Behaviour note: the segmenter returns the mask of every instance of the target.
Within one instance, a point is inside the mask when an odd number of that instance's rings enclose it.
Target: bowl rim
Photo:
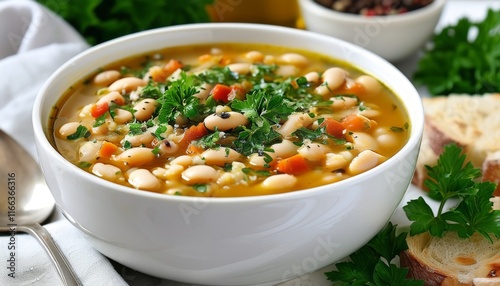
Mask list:
[[[65,159],[49,141],[47,137],[43,122],[42,113],[43,104],[50,93],[50,88],[54,80],[68,68],[88,55],[94,53],[101,53],[100,50],[106,49],[111,46],[119,45],[124,42],[134,41],[138,38],[151,37],[159,33],[180,33],[187,30],[223,29],[231,29],[236,30],[241,29],[263,31],[270,33],[285,33],[289,36],[312,37],[350,49],[355,53],[362,53],[372,61],[382,65],[400,75],[404,85],[410,85],[415,96],[419,96],[418,92],[408,78],[391,63],[372,52],[345,41],[313,32],[286,27],[262,24],[236,23],[202,23],[198,24],[188,24],[159,28],[126,35],[94,46],[76,55],[61,66],[44,82],[36,97],[32,114],[32,121],[37,149],[42,148],[52,159],[56,160],[65,167],[65,170],[76,172],[78,176],[102,186],[106,190],[142,198],[182,203],[206,200],[211,204],[216,203],[220,204],[276,202],[294,200],[306,197],[313,197],[317,193],[328,192],[332,185],[336,190],[351,185],[352,180],[363,181],[370,176],[384,173],[385,166],[392,164],[397,160],[405,160],[413,148],[420,146],[421,137],[423,132],[423,105],[411,106],[411,109],[420,114],[414,119],[410,118],[411,133],[405,145],[394,155],[381,164],[370,170],[344,180],[303,190],[275,194],[237,197],[207,197],[177,196],[140,190],[108,181],[87,172]],[[398,95],[401,102],[410,116],[410,106],[404,103],[403,99]],[[130,56],[137,55],[141,53],[134,53]],[[54,102],[60,99],[60,94]],[[414,121],[420,117],[420,121]],[[68,87],[73,83],[68,83]]]
[[[448,0],[435,0],[426,6],[415,10],[404,13],[388,15],[362,16],[362,15],[342,12],[327,8],[317,3],[313,0],[299,0],[302,10],[309,10],[320,16],[331,19],[337,18],[339,20],[361,23],[371,22],[394,21],[398,22],[410,20],[425,16],[429,13],[439,10],[445,5]],[[303,11],[301,15],[305,15]]]

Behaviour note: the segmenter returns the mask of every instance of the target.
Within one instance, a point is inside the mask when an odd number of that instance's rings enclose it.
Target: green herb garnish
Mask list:
[[[83,125],[79,125],[76,130],[75,133],[72,134],[67,136],[66,138],[69,140],[74,140],[82,138],[88,138],[91,134],[89,130],[84,126]]]
[[[210,18],[206,6],[212,4],[215,0],[187,0],[179,1],[175,0],[153,1],[125,0],[105,0],[69,1],[37,0],[62,17],[72,25],[79,33],[83,35],[90,44],[96,44],[128,34],[149,29],[181,24],[210,22]]]
[[[376,236],[360,249],[349,256],[349,261],[336,263],[337,270],[325,273],[327,279],[333,282],[340,282],[340,285],[349,285],[360,286],[364,285],[375,286],[419,286],[423,285],[423,281],[413,280],[405,280],[409,269],[403,268],[399,268],[393,261],[400,253],[408,248],[406,241],[406,232],[396,235],[396,227],[389,222]]]
[[[429,178],[424,183],[429,189],[429,197],[440,202],[438,213],[434,214],[431,208],[422,197],[409,202],[402,208],[411,222],[409,235],[413,235],[428,232],[433,236],[442,237],[445,232],[454,231],[462,238],[468,238],[475,232],[482,234],[488,241],[493,242],[492,236],[500,239],[500,211],[492,208],[493,204],[490,200],[495,189],[496,185],[490,182],[479,182],[475,180],[481,176],[480,170],[474,168],[470,162],[465,163],[466,157],[460,148],[453,144],[445,146],[443,151],[434,167],[427,166]],[[342,282],[346,285],[368,285],[372,286],[399,285],[406,285],[410,286],[423,285],[423,281],[411,280],[404,280],[409,269],[399,268],[390,262],[401,252],[407,249],[406,240],[408,233],[404,232],[396,236],[395,227],[390,223],[382,230],[366,245],[350,256],[350,261],[337,263],[337,270],[325,273],[329,280]],[[458,200],[457,205],[448,211],[444,211],[445,204],[450,200]]]
[[[491,235],[500,238],[500,211],[492,209],[492,203],[490,199],[496,187],[495,183],[487,182],[479,182],[475,180],[481,176],[480,170],[473,167],[470,162],[465,163],[466,155],[461,153],[461,149],[455,145],[447,145],[439,158],[437,165],[433,167],[426,166],[430,178],[424,182],[429,189],[429,197],[441,202],[437,214],[434,214],[432,210],[422,197],[411,201],[403,208],[408,218],[413,222],[410,227],[410,235],[420,234],[428,231],[432,236],[441,237],[448,231],[455,231],[462,238],[469,238],[475,231],[481,234],[492,243]],[[447,211],[444,210],[445,203],[453,199],[458,199],[458,203],[455,207]]]
[[[460,19],[456,25],[452,25],[445,28],[433,37],[432,46],[421,59],[414,77],[415,82],[426,85],[432,95],[465,94],[482,94],[500,91],[500,11],[494,11],[490,9],[482,22],[473,22],[466,18]]]
[[[194,96],[198,91],[195,85],[196,76],[192,75],[188,75],[182,71],[180,78],[178,80],[171,82],[167,89],[163,94],[159,101],[161,106],[158,117],[159,122],[165,124],[173,124],[178,117],[181,116],[190,120],[194,123],[200,122],[204,113],[203,107],[198,98]]]

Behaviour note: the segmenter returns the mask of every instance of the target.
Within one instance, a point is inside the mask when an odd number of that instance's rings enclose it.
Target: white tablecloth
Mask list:
[[[88,47],[80,35],[56,15],[32,1],[20,0],[0,0],[0,87],[0,112],[2,116],[0,127],[24,145],[31,154],[36,158],[31,121],[32,103],[41,85],[57,67],[70,58]],[[84,285],[186,285],[148,276],[117,264],[112,265],[109,260],[93,249],[68,222],[59,216],[55,216],[55,221],[45,225],[76,271]],[[54,267],[38,243],[28,235],[19,233],[16,237],[16,261],[15,278],[8,277],[7,252],[8,236],[0,236],[0,285],[61,285]],[[438,27],[454,23],[459,17],[466,16],[478,20],[483,18],[488,7],[500,8],[500,1],[462,0],[455,0],[448,3]],[[324,277],[324,269],[282,284],[288,286],[331,285]],[[398,64],[399,68],[410,77],[419,58],[416,56]],[[399,209],[394,216],[395,223],[404,223],[404,215]],[[419,190],[411,188],[403,203],[419,194]],[[425,95],[425,90],[420,91]]]

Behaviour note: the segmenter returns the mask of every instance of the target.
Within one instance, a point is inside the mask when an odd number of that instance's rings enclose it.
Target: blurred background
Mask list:
[[[36,0],[66,20],[85,38],[91,46],[117,37],[136,32],[154,28],[191,23],[222,22],[243,22],[273,24],[285,26],[296,27],[299,14],[297,0],[169,0],[153,1],[131,0],[78,0],[70,1]]]

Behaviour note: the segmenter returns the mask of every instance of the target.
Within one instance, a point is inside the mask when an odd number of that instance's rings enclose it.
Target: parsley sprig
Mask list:
[[[423,281],[413,280],[406,280],[408,269],[398,267],[394,262],[395,258],[399,256],[399,253],[407,249],[406,238],[406,231],[396,235],[396,226],[389,222],[377,235],[364,246],[349,257],[350,261],[341,262],[336,264],[337,270],[325,273],[327,279],[333,282],[341,282],[341,285],[347,285],[360,286],[364,285],[371,286],[419,286],[423,285]]]
[[[476,181],[481,175],[480,170],[474,168],[470,162],[465,162],[466,157],[458,146],[452,144],[445,146],[435,167],[426,166],[429,177],[424,183],[429,189],[429,197],[441,202],[436,215],[433,210],[422,197],[410,201],[402,208],[411,222],[409,235],[415,235],[428,232],[433,236],[442,237],[446,232],[453,231],[463,238],[467,238],[477,232],[483,235],[488,241],[493,242],[493,237],[500,238],[500,211],[492,208],[491,198],[496,187],[494,183]],[[371,241],[349,257],[349,261],[336,263],[337,270],[325,273],[328,279],[333,282],[340,282],[344,285],[359,285],[378,286],[395,285],[410,286],[423,285],[423,281],[413,280],[405,280],[408,269],[398,267],[392,262],[399,253],[407,249],[406,238],[408,233],[404,232],[395,236],[396,227],[389,223]],[[451,200],[457,201],[456,206],[446,211],[444,206]]]
[[[249,155],[253,153],[262,153],[267,146],[279,140],[282,136],[272,127],[285,119],[295,110],[288,99],[278,94],[259,90],[253,93],[248,94],[245,100],[241,100],[235,99],[231,105],[232,109],[243,113],[248,118],[251,123],[250,127],[242,126],[235,130],[239,138],[235,141],[237,151],[245,155]]]
[[[161,106],[158,117],[158,122],[166,124],[173,124],[178,117],[181,116],[185,117],[194,123],[202,122],[204,112],[203,107],[198,98],[194,96],[198,91],[195,84],[196,77],[193,75],[188,75],[183,72],[178,80],[172,82],[167,88],[160,99]]]
[[[413,77],[415,81],[426,86],[432,95],[446,95],[454,93],[475,94],[482,94],[500,91],[500,10],[496,11],[490,9],[482,22],[473,22],[467,18],[460,19],[457,24],[446,27],[432,38],[432,46],[419,61],[417,70]]]
[[[410,235],[420,234],[428,231],[432,236],[441,237],[448,231],[455,231],[462,238],[469,238],[475,231],[481,234],[492,243],[491,235],[500,238],[500,211],[492,210],[492,203],[490,199],[496,187],[495,183],[487,182],[479,182],[475,180],[481,176],[480,170],[473,167],[470,162],[465,163],[466,156],[457,145],[447,145],[444,150],[435,167],[426,166],[430,178],[424,182],[429,189],[429,197],[440,201],[440,205],[436,215],[422,197],[411,201],[403,208],[407,216],[412,222],[410,229]],[[444,208],[446,203],[453,199],[457,199],[459,204],[446,212]]]

